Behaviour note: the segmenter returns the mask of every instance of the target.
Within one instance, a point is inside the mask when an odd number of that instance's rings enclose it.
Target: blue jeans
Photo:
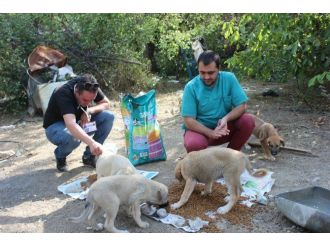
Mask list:
[[[47,139],[53,144],[57,146],[54,152],[56,158],[65,158],[75,149],[80,145],[81,141],[73,137],[72,135],[66,127],[64,121],[59,121],[49,126],[45,131]],[[112,128],[114,120],[114,114],[109,111],[103,111],[92,115],[91,121],[95,121],[96,123],[97,129],[93,137],[96,142],[103,144],[110,132]],[[83,156],[92,156],[89,147],[87,146]]]

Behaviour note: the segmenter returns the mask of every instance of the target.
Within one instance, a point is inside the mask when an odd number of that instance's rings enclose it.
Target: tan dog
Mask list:
[[[165,185],[155,181],[147,179],[143,176],[138,174],[135,174],[130,176],[126,175],[119,175],[100,178],[92,185],[87,195],[85,208],[80,216],[73,218],[69,218],[69,220],[76,223],[80,223],[88,220],[88,223],[94,225],[96,216],[98,212],[103,211],[106,213],[106,218],[104,226],[107,231],[118,233],[127,231],[117,229],[114,224],[120,205],[124,205],[128,206],[128,213],[132,215],[139,227],[144,228],[149,227],[148,223],[141,220],[141,216],[140,205],[145,202],[153,204],[160,205],[167,203],[168,189]]]
[[[135,174],[137,173],[136,169],[132,164],[129,159],[121,155],[107,152],[104,152],[98,159],[96,163],[96,171],[97,177],[98,179],[102,177],[117,175],[130,175]]]
[[[224,214],[231,210],[231,209],[237,201],[241,193],[242,189],[240,181],[240,177],[245,168],[249,173],[254,176],[259,173],[258,177],[265,175],[266,171],[261,169],[252,174],[252,169],[248,157],[242,152],[227,148],[219,147],[213,147],[202,150],[190,152],[186,156],[186,157],[178,162],[175,169],[175,177],[180,180],[185,179],[186,185],[179,201],[171,205],[172,210],[179,208],[187,202],[197,182],[204,183],[206,188],[202,191],[202,195],[206,195],[212,192],[212,188],[213,182],[223,176],[229,193],[228,203],[224,206],[218,208],[217,211],[220,214]]]
[[[255,119],[255,127],[253,131],[253,135],[255,135],[260,141],[262,148],[264,152],[264,156],[266,159],[274,161],[275,159],[276,158],[272,155],[277,155],[280,149],[280,146],[284,146],[285,144],[283,138],[279,135],[277,131],[273,125],[265,122],[259,118],[251,114]]]

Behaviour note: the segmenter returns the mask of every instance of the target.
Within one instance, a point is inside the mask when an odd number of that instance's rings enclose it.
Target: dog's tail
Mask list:
[[[254,177],[262,177],[266,176],[268,172],[267,169],[263,168],[260,168],[254,171],[253,170],[250,162],[247,156],[245,156],[245,166],[250,175]]]
[[[80,216],[76,217],[71,217],[67,219],[72,222],[77,223],[85,222],[93,209],[93,207],[92,203],[88,202],[85,205],[85,207],[83,211]]]

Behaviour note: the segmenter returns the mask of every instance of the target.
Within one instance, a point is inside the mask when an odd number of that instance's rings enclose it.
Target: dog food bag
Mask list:
[[[122,97],[121,102],[121,111],[125,128],[125,137],[127,156],[134,166],[145,163],[161,160],[166,160],[166,152],[163,143],[163,141],[159,124],[157,120],[157,113],[155,96],[156,94],[155,90],[152,90],[147,93],[134,97],[129,94]]]

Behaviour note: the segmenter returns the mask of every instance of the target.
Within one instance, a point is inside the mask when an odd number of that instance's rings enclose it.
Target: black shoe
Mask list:
[[[67,169],[67,167],[66,158],[56,158],[56,163],[58,171],[63,172],[69,171]]]
[[[82,158],[82,161],[85,166],[89,166],[94,168],[96,167],[96,163],[95,156],[91,155],[92,156],[85,156],[85,154]]]

